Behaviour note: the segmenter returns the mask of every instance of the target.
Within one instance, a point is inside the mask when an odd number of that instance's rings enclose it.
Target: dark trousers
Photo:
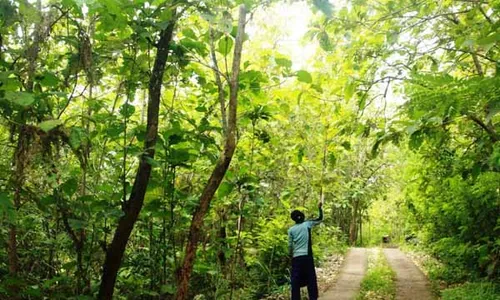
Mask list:
[[[316,300],[318,297],[318,293],[317,280],[314,265],[314,261],[312,256],[300,256],[292,258],[292,272],[291,276],[292,294],[292,300],[300,300],[300,287],[307,286],[309,300]]]

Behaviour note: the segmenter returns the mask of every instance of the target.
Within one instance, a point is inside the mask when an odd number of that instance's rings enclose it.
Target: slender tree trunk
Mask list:
[[[33,43],[26,49],[26,58],[28,62],[27,71],[27,75],[25,87],[28,92],[33,92],[33,81],[35,76],[36,64],[39,55],[40,45],[50,35],[50,20],[42,14],[41,5],[41,0],[37,0],[37,4],[40,13],[41,21],[35,25],[33,37]],[[14,207],[17,211],[21,205],[21,191],[24,185],[25,167],[28,164],[26,154],[29,147],[29,141],[24,125],[21,124],[15,127],[18,131],[18,140],[13,161],[15,169],[13,178],[14,192]],[[19,270],[19,265],[17,249],[17,228],[15,223],[11,223],[9,227],[8,253],[9,267],[9,271],[10,275],[16,276]],[[2,38],[0,36],[0,55],[2,55],[1,49],[3,46]],[[25,120],[24,115],[21,119]]]
[[[355,200],[352,211],[352,216],[350,224],[349,235],[349,241],[351,246],[355,245],[357,238],[357,231],[358,225],[357,227],[358,211],[358,206],[359,200]]]
[[[363,238],[362,227],[363,229],[362,224],[362,213],[359,219],[359,233],[360,241],[360,245],[363,246]]]
[[[150,270],[150,290],[154,290],[156,263],[156,261],[154,253],[154,241],[153,228],[154,230],[153,222],[154,219],[151,215],[150,220],[148,228],[149,226],[149,250]]]
[[[117,275],[125,249],[135,223],[143,206],[144,199],[151,172],[151,164],[146,160],[154,158],[156,141],[157,141],[159,109],[162,83],[164,73],[169,52],[168,48],[172,38],[176,21],[176,16],[174,16],[168,27],[160,32],[160,38],[157,44],[157,52],[153,69],[149,84],[149,95],[146,132],[147,132],[144,148],[144,152],[141,159],[129,199],[123,206],[124,215],[119,220],[118,225],[111,243],[107,250],[106,255],[98,298],[101,299],[112,299],[115,284]]]
[[[85,282],[84,277],[85,277],[84,273],[83,264],[83,256],[84,242],[80,240],[79,240],[77,244],[76,243],[77,264],[77,295],[81,294],[84,288],[84,284]],[[80,238],[82,238],[81,235]]]
[[[14,189],[13,201],[15,211],[19,210],[21,206],[21,191],[24,185],[25,177],[25,170],[27,166],[27,155],[29,140],[24,125],[18,125],[18,138],[13,159],[14,171],[12,182]],[[16,277],[19,270],[19,265],[17,247],[17,231],[16,220],[13,220],[9,226],[8,256],[9,262],[9,274]]]
[[[221,267],[222,273],[225,274],[226,268],[226,259],[225,252],[227,249],[227,245],[226,240],[227,236],[226,227],[226,221],[227,219],[225,211],[221,211],[219,218],[220,223],[217,236],[218,242],[218,253],[217,255],[219,263]]]
[[[239,22],[234,51],[234,55],[232,69],[232,75],[230,83],[229,112],[225,142],[224,148],[208,181],[200,197],[199,206],[194,211],[185,252],[184,262],[180,270],[177,293],[175,299],[180,300],[187,299],[189,281],[193,267],[204,218],[208,210],[211,201],[214,194],[218,188],[229,166],[235,150],[236,144],[236,130],[238,85],[238,79],[240,68],[241,55],[246,21],[246,9],[244,5],[240,5],[239,14]]]
[[[17,228],[15,224],[10,224],[9,227],[9,240],[8,247],[9,269],[9,274],[12,276],[16,276],[18,271],[18,266],[17,245]]]

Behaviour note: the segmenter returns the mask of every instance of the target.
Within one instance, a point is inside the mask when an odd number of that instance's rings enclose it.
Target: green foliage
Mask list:
[[[480,300],[492,300],[500,298],[500,287],[492,283],[466,283],[466,284],[456,287],[444,290],[442,293],[442,300],[457,300],[461,299]]]
[[[308,72],[303,70],[299,70],[297,73],[297,77],[300,82],[308,83],[312,83],[312,76]]]
[[[146,131],[149,86],[159,32],[166,29],[176,12],[183,12],[176,26],[164,77],[155,158],[145,159],[152,169],[144,206],[129,242],[117,280],[117,298],[169,298],[175,293],[177,272],[197,201],[217,160],[225,138],[221,106],[227,103],[235,38],[235,6],[243,2],[254,12],[245,41],[239,83],[237,149],[226,177],[216,193],[202,230],[191,287],[192,297],[254,299],[289,288],[289,259],[286,247],[286,230],[291,224],[288,213],[297,207],[312,215],[321,194],[325,200],[325,223],[315,231],[314,251],[319,261],[325,253],[344,250],[347,244],[375,244],[387,233],[397,242],[412,233],[440,263],[431,265],[429,276],[437,281],[460,282],[482,278],[497,280],[499,273],[499,210],[500,132],[498,1],[475,3],[468,1],[395,1],[355,0],[346,5],[325,0],[275,2],[271,1],[85,1],[41,1],[42,11],[33,2],[0,0],[0,216],[0,241],[3,246],[11,243],[11,228],[16,227],[18,274],[9,276],[9,248],[0,248],[0,298],[95,298],[107,246],[129,197],[145,142],[151,135]],[[313,50],[310,56],[285,48],[291,26],[281,16],[289,5],[313,9],[304,40]],[[363,287],[391,294],[386,264],[378,262]],[[473,283],[448,293],[473,292],[489,288]],[[213,55],[218,62],[221,90],[213,69]],[[226,98],[220,104],[219,92]]]

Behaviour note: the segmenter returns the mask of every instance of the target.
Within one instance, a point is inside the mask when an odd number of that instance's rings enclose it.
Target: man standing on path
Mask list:
[[[318,203],[319,212],[319,216],[317,219],[313,220],[304,221],[305,217],[301,211],[295,209],[291,214],[291,219],[297,223],[288,230],[289,248],[290,255],[292,256],[292,271],[291,275],[292,295],[292,300],[300,300],[300,287],[307,285],[309,300],[316,300],[318,297],[318,290],[312,250],[311,228],[317,225],[323,220],[322,202]]]

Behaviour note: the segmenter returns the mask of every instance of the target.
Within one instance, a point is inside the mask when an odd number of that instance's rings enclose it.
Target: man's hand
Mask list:
[[[318,208],[320,208],[321,210],[323,203],[320,201],[318,204]]]

